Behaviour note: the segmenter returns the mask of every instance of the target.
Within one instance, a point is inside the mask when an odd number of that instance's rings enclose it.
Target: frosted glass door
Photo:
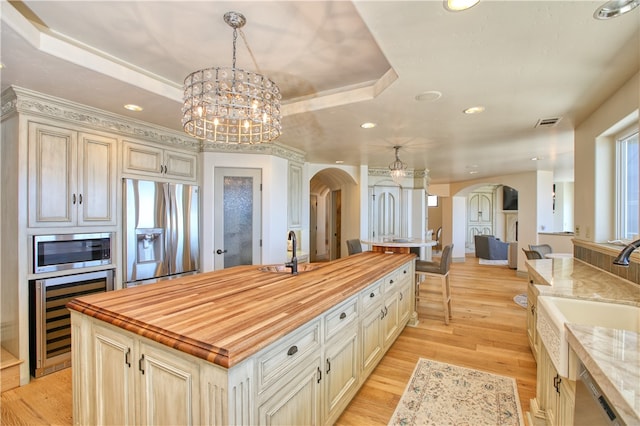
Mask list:
[[[215,174],[214,231],[214,269],[221,269],[239,265],[259,264],[261,260],[260,251],[260,237],[261,233],[260,224],[260,197],[261,171],[257,169],[244,169],[216,168]]]

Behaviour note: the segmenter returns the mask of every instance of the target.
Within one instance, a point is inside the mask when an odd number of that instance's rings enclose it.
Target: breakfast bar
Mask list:
[[[68,304],[72,317],[73,414],[75,424],[192,424],[332,424],[413,315],[414,279],[414,255],[366,252],[323,264],[312,264],[296,275],[257,265],[242,266],[74,299]]]

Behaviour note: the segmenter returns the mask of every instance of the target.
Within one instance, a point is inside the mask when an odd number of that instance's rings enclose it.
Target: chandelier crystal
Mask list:
[[[399,185],[406,174],[407,164],[403,163],[399,158],[398,152],[401,146],[394,146],[395,154],[395,161],[389,165],[390,172],[392,179],[395,183]]]
[[[196,138],[213,142],[235,144],[256,144],[273,141],[282,133],[280,103],[281,95],[278,86],[269,78],[258,73],[236,68],[236,52],[237,30],[245,25],[246,19],[241,13],[229,12],[224,15],[225,22],[233,28],[233,58],[232,67],[218,67],[202,69],[189,74],[184,81],[184,96],[182,125],[186,133]]]

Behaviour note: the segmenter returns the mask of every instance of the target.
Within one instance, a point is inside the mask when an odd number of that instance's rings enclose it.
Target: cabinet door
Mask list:
[[[148,145],[140,144],[125,140],[123,143],[123,173],[130,173],[141,174],[149,176],[161,176],[163,171],[163,149]]]
[[[77,207],[76,169],[77,147],[77,133],[67,129],[36,123],[29,123],[28,151],[29,163],[28,206],[30,227],[57,226],[73,226],[76,222]]]
[[[538,355],[539,349],[536,325],[537,321],[536,306],[536,298],[535,293],[533,289],[533,284],[529,284],[528,287],[527,297],[528,303],[526,321],[527,319],[527,331],[529,342],[530,347],[534,357],[534,359],[538,360]]]
[[[394,340],[399,331],[399,296],[398,291],[386,296],[383,309],[384,311],[384,316],[382,320],[383,332],[383,346],[388,347]]]
[[[301,371],[290,380],[281,382],[275,387],[276,391],[269,396],[258,408],[258,424],[263,425],[316,425],[321,423],[320,414],[321,395],[319,391],[323,377],[320,362],[320,356],[301,363]]]
[[[409,279],[407,282],[403,282],[398,294],[399,302],[399,322],[402,326],[408,322],[413,310],[415,304],[413,299],[414,295],[412,288],[412,283]]]
[[[197,176],[197,156],[194,154],[169,150],[165,150],[164,155],[164,171],[167,177],[171,177],[186,180],[196,180]]]
[[[377,364],[382,355],[381,323],[384,312],[379,305],[364,315],[361,324],[362,366],[363,376],[366,378]]]
[[[130,425],[136,424],[135,417],[135,390],[134,381],[136,377],[137,369],[132,365],[134,341],[123,334],[111,331],[107,328],[96,326],[94,330],[95,378],[95,397],[93,401],[95,408],[95,424]]]
[[[196,362],[180,355],[178,351],[169,351],[140,342],[140,357],[138,358],[140,378],[139,394],[140,414],[140,424],[148,424],[189,425],[200,423],[199,367]]]
[[[356,392],[359,378],[358,353],[358,339],[357,328],[354,326],[337,336],[328,343],[325,352],[325,413],[324,424],[328,423],[332,424],[348,403]]]
[[[102,136],[80,133],[78,149],[78,225],[116,225],[116,140]]]

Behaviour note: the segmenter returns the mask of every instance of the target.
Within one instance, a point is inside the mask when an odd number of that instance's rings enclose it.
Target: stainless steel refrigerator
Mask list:
[[[198,220],[199,188],[193,185],[179,184],[132,179],[124,179],[124,211],[123,215],[125,239],[124,256],[126,260],[124,272],[126,286],[130,286],[155,282],[160,279],[176,277],[197,272],[199,267],[199,231]]]

